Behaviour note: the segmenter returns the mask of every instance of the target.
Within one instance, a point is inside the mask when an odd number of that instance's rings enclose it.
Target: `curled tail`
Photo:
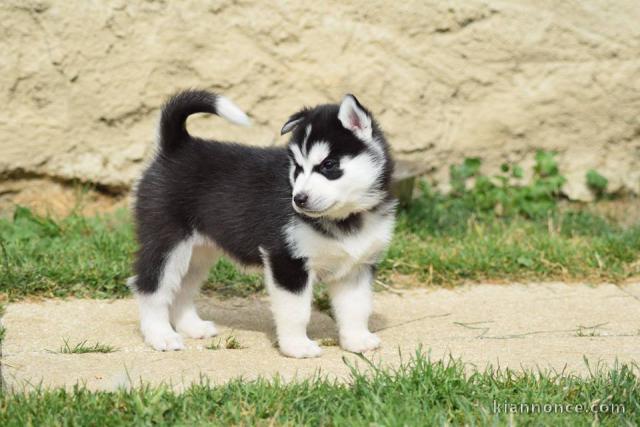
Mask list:
[[[188,116],[197,113],[209,113],[218,115],[234,123],[246,126],[250,125],[250,120],[245,113],[230,100],[222,96],[202,90],[186,90],[175,95],[167,101],[162,110],[160,121],[160,149],[166,152],[173,150],[190,137],[186,128],[186,120]]]

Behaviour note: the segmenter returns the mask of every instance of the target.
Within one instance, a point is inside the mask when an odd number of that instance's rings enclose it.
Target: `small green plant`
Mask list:
[[[206,291],[215,291],[218,296],[226,297],[237,296],[242,297],[257,293],[263,289],[263,283],[261,275],[257,274],[245,274],[239,271],[231,261],[225,258],[220,258],[216,264],[211,270],[207,282],[202,288]]]
[[[226,349],[240,349],[244,348],[236,337],[232,335],[230,335],[225,338],[224,343],[221,338],[213,341],[208,345],[205,348],[209,350],[219,350],[223,348]]]
[[[592,327],[578,326],[578,328],[576,332],[576,336],[579,337],[593,337],[600,336],[599,332],[597,331],[597,327]]]
[[[501,173],[491,177],[480,174],[481,162],[479,158],[466,158],[461,165],[455,165],[450,168],[451,197],[459,199],[458,204],[466,205],[469,210],[475,214],[480,215],[488,214],[508,217],[519,216],[530,218],[538,218],[546,216],[550,211],[554,210],[562,186],[566,180],[560,173],[554,153],[539,150],[535,156],[535,162],[531,182],[525,185],[520,182],[524,175],[523,169],[518,165],[501,164]]]
[[[74,354],[97,353],[111,353],[117,351],[114,347],[106,344],[102,344],[97,342],[92,345],[88,345],[86,340],[76,344],[75,346],[71,346],[68,339],[64,339],[64,342],[59,351],[59,353],[66,354]]]
[[[205,345],[205,349],[210,350],[218,350],[222,348],[220,339],[212,341],[206,346]]]
[[[225,348],[228,349],[240,349],[244,348],[240,343],[238,339],[234,336],[230,335],[225,340]]]
[[[608,182],[607,178],[603,176],[595,170],[591,169],[586,173],[586,179],[588,187],[593,191],[597,198],[602,198],[606,193]]]
[[[314,306],[317,310],[325,313],[332,317],[331,304],[329,294],[325,284],[317,283],[314,287],[313,291],[314,295],[313,302]]]
[[[334,338],[324,338],[320,340],[320,345],[326,347],[337,346],[339,345],[338,341]]]

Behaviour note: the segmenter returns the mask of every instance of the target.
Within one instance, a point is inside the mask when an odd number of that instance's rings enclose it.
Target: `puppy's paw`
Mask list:
[[[212,337],[217,335],[218,331],[214,323],[210,321],[206,321],[198,319],[193,321],[187,322],[183,322],[177,325],[177,331],[187,337],[197,339],[203,339]]]
[[[322,350],[316,342],[304,337],[305,338],[293,339],[279,340],[279,347],[281,352],[286,356],[294,358],[314,358],[319,356],[322,354]]]
[[[185,348],[181,336],[175,332],[171,331],[172,332],[161,332],[149,333],[145,334],[145,342],[156,350],[159,351],[169,351],[182,350]]]
[[[340,345],[344,350],[356,353],[360,353],[373,350],[379,347],[381,342],[378,336],[368,331],[363,332],[340,335]]]

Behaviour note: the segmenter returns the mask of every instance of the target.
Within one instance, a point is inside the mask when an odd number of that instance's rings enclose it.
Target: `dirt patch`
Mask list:
[[[92,215],[110,212],[122,207],[126,207],[128,203],[128,195],[110,195],[86,186],[65,184],[39,178],[37,179],[27,179],[9,180],[0,182],[0,216],[12,216],[16,205],[24,206],[41,215],[48,215],[56,217],[63,217],[75,212],[84,215]]]

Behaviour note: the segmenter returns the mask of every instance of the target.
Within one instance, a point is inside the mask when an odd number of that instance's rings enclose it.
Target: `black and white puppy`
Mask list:
[[[203,91],[185,91],[166,102],[161,115],[158,153],[138,183],[135,211],[139,249],[135,266],[136,275],[129,280],[139,302],[141,329],[146,342],[158,351],[183,349],[182,335],[193,338],[207,338],[217,334],[214,322],[202,320],[197,313],[193,300],[217,256],[225,255],[243,265],[262,265],[274,316],[279,347],[284,355],[299,358],[320,356],[321,348],[307,337],[314,281],[323,281],[328,287],[343,349],[360,353],[378,347],[381,340],[368,330],[368,320],[372,310],[372,286],[376,265],[391,240],[395,218],[395,200],[390,196],[389,187],[393,164],[385,138],[372,116],[352,95],[345,96],[340,105],[324,105],[305,109],[293,115],[282,128],[281,134],[293,132],[288,147],[260,148],[199,139],[188,134],[185,123],[189,115],[202,112],[216,114],[238,124],[248,124],[248,117],[227,98]]]

